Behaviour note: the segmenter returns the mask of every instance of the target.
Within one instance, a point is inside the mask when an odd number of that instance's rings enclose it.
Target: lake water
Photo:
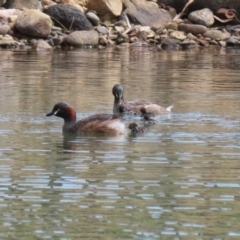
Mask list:
[[[1,51],[0,108],[0,239],[14,239],[18,240],[45,239],[73,240],[84,239],[135,239],[139,240],[172,239],[240,239],[239,211],[240,207],[240,78],[240,49],[212,49],[172,52],[151,50],[144,48],[122,49],[82,49],[69,51],[41,52],[21,52]],[[173,114],[156,117],[157,123],[152,126],[143,134],[136,137],[129,135],[115,137],[99,136],[80,136],[76,138],[63,138],[61,130],[63,122],[60,118],[45,116],[58,101],[66,101],[76,108],[78,119],[94,113],[111,113],[113,104],[112,86],[117,83],[124,84],[126,101],[143,98],[159,103],[163,106],[174,104]],[[133,121],[141,124],[141,119],[126,119],[126,124]]]

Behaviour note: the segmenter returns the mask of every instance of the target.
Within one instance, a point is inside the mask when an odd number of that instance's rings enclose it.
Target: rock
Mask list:
[[[4,25],[0,25],[0,35],[5,35],[9,32],[10,28],[9,25],[5,24]]]
[[[115,31],[116,29],[117,33],[121,34],[125,31],[124,27],[119,26],[115,26]]]
[[[125,43],[130,41],[129,36],[127,34],[123,34],[119,36],[116,42],[117,42],[117,44]]]
[[[163,9],[158,8],[149,2],[144,0],[123,0],[124,5],[126,9],[125,8],[124,14],[126,14],[132,21],[133,19],[135,24],[140,24],[143,26],[149,26],[153,28],[157,29],[161,27],[165,27],[172,19],[172,18],[169,12]]]
[[[6,23],[8,22],[8,18],[15,14],[16,14],[17,11],[14,9],[0,9],[0,15],[1,23]]]
[[[97,32],[93,30],[89,30],[91,31],[75,31],[70,34],[70,35],[66,37],[65,42],[70,45],[76,46],[89,45],[97,45],[99,40],[99,36]]]
[[[5,0],[0,0],[0,7],[7,1]]]
[[[7,0],[5,4],[4,5],[5,8],[10,9],[18,9],[22,10],[27,9],[41,9],[41,5],[39,0]]]
[[[223,32],[222,35],[222,39],[219,40],[226,40],[231,37],[231,34],[227,32]]]
[[[226,47],[226,42],[224,41],[219,41],[219,45],[222,47]]]
[[[188,17],[188,18],[191,22],[209,27],[213,25],[214,23],[214,17],[213,13],[210,9],[206,8],[204,8],[204,9],[196,11],[191,12]]]
[[[51,6],[44,10],[44,14],[45,13],[50,16],[56,25],[60,27],[64,27],[67,31],[74,30],[72,31],[81,30],[88,30],[92,29],[92,25],[90,22],[82,12],[74,6],[62,4],[56,4]]]
[[[8,24],[11,30],[13,30],[15,27],[16,21],[18,17],[17,15],[10,15],[12,16],[8,17]]]
[[[181,41],[185,40],[186,38],[186,34],[185,36],[184,32],[178,31],[173,31],[172,33],[171,31],[170,37],[177,39]]]
[[[98,16],[92,11],[90,11],[86,13],[86,16],[90,22],[91,22],[93,26],[98,26],[100,24],[100,20]]]
[[[171,38],[165,38],[161,43],[161,45],[162,49],[169,50],[177,50],[182,49],[181,42],[179,40]]]
[[[104,46],[108,45],[108,41],[106,37],[107,36],[100,36],[99,39],[99,43],[100,45],[104,45]]]
[[[161,27],[156,30],[156,34],[160,34],[159,35],[163,33],[164,33],[165,29],[167,31],[164,27]]]
[[[46,37],[51,33],[52,21],[49,16],[37,10],[31,9],[32,10],[27,10],[21,13],[18,17],[16,21],[16,25],[15,25],[18,31],[23,34],[36,37]]]
[[[16,44],[16,43],[13,38],[9,35],[6,34],[5,36],[0,36],[0,46],[3,47],[8,46],[12,46]]]
[[[83,13],[84,13],[84,8],[78,4],[75,0],[55,0],[56,3],[61,4],[69,5],[73,6],[77,8]]]
[[[190,33],[188,33],[187,36],[188,39],[192,40],[196,40],[197,38],[197,37]]]
[[[226,30],[232,34],[234,34],[239,35],[240,33],[240,25],[235,25],[233,26],[229,25],[231,26],[226,26]]]
[[[120,16],[122,12],[122,0],[88,0],[85,5],[87,9],[96,11],[98,15],[103,21],[106,20],[112,19],[115,16]]]
[[[176,29],[178,29],[178,24],[175,22],[170,22],[166,25],[166,29],[178,30]]]
[[[240,44],[240,37],[235,36],[231,36],[226,42],[227,46],[239,46]]]
[[[214,45],[218,45],[218,42],[215,40],[211,40],[210,39],[209,44]]]
[[[209,46],[209,42],[203,39],[199,39],[197,40],[200,46],[208,47]]]
[[[42,39],[36,40],[37,39],[33,39],[30,41],[30,46],[31,44],[32,48],[38,50],[36,51],[48,50],[52,50],[52,48],[47,42]]]
[[[238,0],[195,0],[189,5],[188,10],[188,12],[191,12],[195,10],[199,10],[204,8],[208,8],[212,10],[213,12],[217,12],[218,9],[223,7],[227,7],[229,9],[235,9],[239,14],[240,10],[240,1]],[[161,2],[167,5],[169,5],[175,8],[176,8],[177,12],[183,11],[182,10],[184,6],[185,6],[188,1],[186,0],[161,0]]]
[[[184,50],[195,48],[199,46],[194,40],[185,39],[182,43],[181,45]]]
[[[208,31],[208,28],[204,26],[195,24],[185,24],[181,23],[183,24],[179,24],[178,29],[180,31],[182,31],[186,33],[191,33],[195,35],[202,34]]]
[[[118,26],[127,27],[127,25],[126,21],[122,20],[115,22],[115,24],[113,25]]]
[[[97,32],[103,34],[108,34],[109,32],[109,31],[106,27],[102,26],[98,26],[96,29]]]
[[[227,33],[223,33],[219,30],[210,30],[206,32],[203,34],[204,37],[208,37],[212,39],[213,40],[218,40],[218,39],[222,40],[226,39],[230,37],[230,34],[229,33],[225,34]]]

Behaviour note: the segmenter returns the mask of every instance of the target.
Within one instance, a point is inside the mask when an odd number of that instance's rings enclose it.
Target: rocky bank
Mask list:
[[[212,0],[215,4],[213,9],[209,5],[198,7],[193,0],[186,1],[128,0],[57,0],[53,1],[49,0],[0,0],[0,48],[11,49],[21,49],[52,50],[58,48],[89,46],[108,47],[156,47],[156,49],[174,49],[172,50],[206,47],[213,46],[217,47],[240,46],[240,23],[239,19],[240,11],[239,0],[235,0],[237,9],[229,8],[234,6],[234,0],[230,1],[230,5],[225,4],[224,8],[217,4],[218,0]],[[193,10],[189,11],[193,5]],[[182,5],[178,6],[181,1]]]

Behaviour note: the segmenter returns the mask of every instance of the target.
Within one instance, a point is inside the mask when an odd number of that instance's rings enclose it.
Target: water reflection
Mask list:
[[[238,189],[240,187],[238,165],[240,153],[238,130],[240,126],[239,109],[238,59],[240,58],[240,51],[234,49],[218,50],[214,49],[182,52],[156,52],[145,49],[133,48],[129,49],[84,49],[64,52],[44,53],[2,51],[0,68],[2,72],[0,92],[0,131],[1,135],[0,158],[0,239],[122,239],[193,239],[198,238],[225,239],[231,237],[238,237],[240,233],[237,221],[239,204]],[[55,102],[66,101],[75,107],[79,119],[97,112],[111,112],[113,103],[112,87],[116,82],[125,86],[125,98],[129,100],[141,98],[149,99],[164,106],[174,104],[173,115],[158,116],[156,124],[147,129],[146,133],[133,137],[128,134],[116,137],[98,136],[81,136],[67,137],[62,135],[61,130],[63,122],[57,118],[48,119],[45,115]],[[133,120],[126,118],[126,125]]]

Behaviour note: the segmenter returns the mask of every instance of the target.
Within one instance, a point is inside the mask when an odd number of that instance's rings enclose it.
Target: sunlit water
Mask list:
[[[240,50],[234,49],[221,50],[211,49],[182,52],[163,52],[137,48],[129,49],[87,49],[49,53],[1,51],[0,107],[0,239],[58,239],[62,240],[93,239],[227,239],[240,237],[239,211],[240,207],[240,136],[239,132],[240,126]],[[50,111],[55,103],[64,100],[76,108],[78,119],[94,113],[111,113],[113,103],[112,86],[117,83],[122,83],[125,88],[125,100],[131,100],[141,98],[149,99],[164,106],[174,105],[173,114],[156,117],[157,124],[150,126],[144,134],[134,137],[128,134],[118,137],[96,136],[80,136],[76,138],[64,138],[61,133],[62,119],[54,117],[48,118],[44,115]],[[126,119],[126,124],[133,121],[141,125],[141,119]]]

